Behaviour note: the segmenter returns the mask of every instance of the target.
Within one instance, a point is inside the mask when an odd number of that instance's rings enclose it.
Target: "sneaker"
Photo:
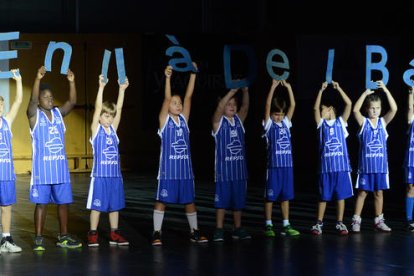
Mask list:
[[[99,246],[98,239],[98,233],[95,229],[95,231],[92,231],[92,230],[88,232],[88,243],[87,241],[88,247],[97,247]]]
[[[357,233],[361,232],[360,231],[361,225],[361,218],[359,217],[355,217],[355,215],[352,219],[352,223],[351,226],[352,232]]]
[[[33,250],[36,251],[45,251],[44,243],[43,238],[42,236],[36,236],[34,239],[34,243]]]
[[[161,236],[161,232],[159,231],[155,231],[153,232],[152,241],[152,245],[155,246],[160,246],[162,245]]]
[[[375,230],[382,232],[391,232],[391,228],[386,225],[384,221],[385,221],[383,214],[382,214],[375,218],[375,226],[374,224]]]
[[[266,225],[264,234],[265,234],[266,237],[275,237],[275,233],[273,229],[273,225],[269,224],[271,225]]]
[[[251,239],[251,237],[245,229],[241,227],[237,228],[238,229],[233,230],[232,237],[235,240],[244,240]]]
[[[412,221],[407,223],[407,229],[406,227],[407,231],[412,232],[414,232],[414,224]]]
[[[16,245],[13,240],[11,236],[7,236],[9,237],[3,237],[0,243],[0,251],[3,252],[17,253],[22,251],[22,248]]]
[[[191,234],[190,232],[190,241],[196,243],[207,243],[208,241],[208,240],[205,236],[201,235],[200,230],[195,230],[195,228]]]
[[[82,247],[82,243],[76,239],[76,238],[69,234],[64,234],[66,235],[58,235],[58,241],[56,242],[56,246],[59,247],[64,248],[68,248],[72,249]]]
[[[112,245],[124,246],[128,246],[129,244],[128,240],[127,240],[121,235],[119,230],[115,230],[110,232],[110,237],[109,244]]]
[[[336,229],[339,235],[343,236],[348,235],[348,230],[346,226],[346,225],[341,222],[342,223],[337,223],[336,225]]]
[[[300,235],[300,232],[291,227],[290,223],[289,225],[283,227],[281,234],[281,235],[286,236],[296,236]]]
[[[214,232],[213,239],[214,242],[223,242],[224,240],[224,230],[221,228],[216,228]]]
[[[317,235],[316,236],[323,234],[322,233],[323,224],[320,224],[319,223],[315,224],[314,226],[312,226],[311,230],[311,234],[313,235]]]

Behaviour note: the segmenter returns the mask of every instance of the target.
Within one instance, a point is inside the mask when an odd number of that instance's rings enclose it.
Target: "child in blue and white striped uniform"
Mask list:
[[[414,87],[410,87],[408,94],[408,111],[407,116],[409,128],[408,133],[408,142],[404,164],[405,172],[405,180],[407,185],[406,202],[406,209],[407,227],[407,231],[414,232],[413,210],[414,204],[414,142],[414,106],[414,101],[413,97]]]
[[[166,205],[169,203],[180,204],[184,205],[186,214],[190,227],[190,241],[198,243],[205,243],[208,241],[206,237],[202,236],[198,227],[197,214],[195,203],[194,180],[191,158],[188,122],[191,108],[191,100],[195,84],[196,74],[192,71],[186,90],[183,105],[179,95],[171,95],[171,78],[173,70],[171,66],[167,66],[165,70],[165,94],[163,103],[159,115],[159,129],[158,134],[161,139],[161,145],[160,162],[158,176],[158,185],[153,216],[154,228],[152,240],[152,245],[157,246],[162,244],[161,235],[161,231]]]
[[[0,197],[2,234],[2,238],[0,244],[0,252],[20,252],[22,251],[21,247],[17,246],[14,242],[10,233],[11,225],[12,205],[16,203],[16,190],[15,185],[16,177],[14,169],[12,150],[12,136],[11,127],[21,105],[23,96],[22,87],[22,78],[16,69],[11,70],[13,75],[13,79],[16,80],[16,97],[8,113],[4,116],[4,98],[0,95],[0,175]]]
[[[32,92],[27,111],[27,115],[31,131],[33,156],[32,159],[32,168],[30,188],[30,201],[36,204],[34,215],[35,221],[35,231],[34,250],[39,251],[45,250],[43,239],[43,232],[48,204],[53,203],[57,204],[60,231],[56,245],[60,247],[73,248],[81,247],[83,245],[76,238],[68,234],[67,224],[68,216],[68,206],[72,201],[72,192],[65,147],[65,133],[66,129],[64,124],[63,117],[69,114],[75,105],[77,97],[76,95],[75,78],[73,72],[69,69],[67,73],[67,77],[69,84],[69,98],[61,107],[54,107],[53,94],[49,87],[45,86],[40,87],[40,82],[47,72],[43,65],[38,70],[34,83]]]
[[[292,150],[290,129],[292,125],[291,120],[293,116],[295,108],[295,101],[291,85],[286,81],[273,80],[270,90],[267,97],[265,108],[265,114],[263,123],[267,145],[267,168],[265,194],[265,236],[270,237],[274,237],[275,233],[273,228],[272,215],[273,204],[276,200],[280,201],[280,205],[283,219],[283,226],[282,235],[293,236],[300,235],[299,231],[292,228],[289,222],[289,201],[294,198],[293,164],[292,157]],[[289,96],[289,107],[285,114],[286,102],[273,97],[275,90],[279,84],[287,88]]]
[[[350,173],[351,169],[347,147],[346,140],[348,133],[346,129],[347,125],[347,121],[350,115],[353,103],[336,81],[332,81],[333,88],[339,92],[345,104],[344,110],[341,116],[337,117],[335,107],[328,103],[322,102],[322,95],[328,86],[327,82],[322,83],[322,86],[317,96],[314,107],[314,116],[319,132],[319,147],[320,159],[319,180],[320,200],[318,205],[317,218],[317,222],[311,229],[311,233],[315,235],[322,235],[323,221],[327,203],[334,198],[337,200],[337,218],[336,229],[339,235],[347,235],[348,231],[343,221],[343,217],[345,206],[345,199],[353,196],[351,177]]]
[[[110,245],[115,245],[126,246],[130,243],[123,237],[118,229],[119,211],[125,207],[125,200],[118,145],[119,139],[116,132],[120,123],[124,99],[125,91],[129,85],[128,78],[123,84],[119,84],[119,89],[117,103],[103,102],[103,90],[109,80],[105,81],[104,76],[100,74],[99,79],[99,87],[95,103],[95,109],[91,126],[91,137],[90,141],[93,149],[93,166],[87,204],[87,208],[91,210],[90,219],[90,230],[88,233],[88,247],[94,247],[99,246],[98,235],[97,229],[101,212],[109,212],[110,233],[109,240]]]
[[[391,228],[386,225],[384,221],[383,208],[383,190],[389,189],[389,182],[387,152],[387,142],[388,134],[385,127],[392,121],[397,111],[397,104],[389,91],[382,81],[377,81],[378,88],[384,91],[389,102],[390,110],[381,118],[381,99],[378,94],[372,90],[368,89],[364,91],[354,106],[354,115],[361,128],[358,134],[360,142],[358,176],[356,186],[358,189],[358,195],[356,201],[354,215],[352,219],[352,232],[360,232],[361,218],[361,214],[366,196],[368,192],[374,192],[374,198],[375,214],[374,225],[375,229],[382,232],[390,232]],[[367,117],[362,116],[360,110],[364,102]]]
[[[213,241],[219,242],[224,241],[224,232],[223,228],[224,224],[225,210],[230,208],[233,212],[234,227],[232,235],[232,239],[250,239],[251,237],[241,225],[242,210],[245,206],[247,182],[248,175],[246,163],[245,144],[245,132],[243,124],[247,116],[249,107],[249,98],[248,87],[241,88],[243,94],[242,103],[239,110],[235,96],[238,89],[231,89],[219,102],[212,119],[213,129],[213,136],[215,139],[215,177],[216,187],[215,196],[216,220],[216,228],[214,234]]]

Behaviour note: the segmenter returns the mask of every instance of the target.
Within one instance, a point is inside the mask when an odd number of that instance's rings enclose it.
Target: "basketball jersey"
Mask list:
[[[334,120],[327,121],[329,120],[322,119],[318,126],[319,132],[319,138],[320,168],[320,173],[325,173],[347,171],[351,171],[350,163],[347,149],[346,138],[348,135],[346,128],[346,124],[340,116]]]
[[[414,129],[413,125],[414,119],[414,115],[411,119],[410,128],[409,126],[408,135],[408,144],[406,152],[405,160],[404,165],[406,167],[414,167]]]
[[[224,116],[221,117],[219,126],[217,130],[213,135],[215,139],[215,181],[244,180],[248,178],[245,156],[245,131],[242,123],[238,116],[234,115],[232,123],[228,118]]]
[[[180,114],[178,117],[178,123],[175,122],[172,116],[168,114],[167,119],[163,127],[157,132],[161,139],[161,148],[159,170],[157,179],[168,180],[193,179],[193,175],[191,157],[190,149],[189,130],[184,116]]]
[[[359,156],[359,173],[388,173],[387,148],[386,141],[388,137],[388,134],[385,128],[385,121],[381,118],[377,118],[377,124],[375,128],[374,127],[369,119],[365,117],[361,130],[358,135],[360,143]]]
[[[119,139],[112,125],[109,127],[110,133],[108,134],[103,126],[99,123],[97,130],[97,132],[94,137],[91,137],[90,142],[92,144],[93,152],[93,167],[92,171],[91,176],[96,177],[121,177],[120,162],[118,145],[119,143]]]
[[[58,108],[56,107],[51,110],[52,120],[50,121],[46,114],[38,108],[37,111],[37,116],[35,125],[31,131],[33,156],[32,161],[32,169],[31,184],[51,184],[70,183],[70,178],[65,148],[65,131],[66,131],[62,116]]]
[[[0,124],[1,122],[0,131],[0,181],[11,181],[16,179],[13,162],[12,151],[12,143],[11,145],[12,135],[11,130],[8,121],[4,117],[0,117]]]
[[[279,123],[274,122],[271,118],[268,119],[264,126],[266,142],[267,142],[268,168],[281,167],[293,167],[290,127],[292,126],[291,121],[285,116],[283,120]]]

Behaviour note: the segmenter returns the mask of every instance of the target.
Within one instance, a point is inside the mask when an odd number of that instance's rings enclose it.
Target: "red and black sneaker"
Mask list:
[[[128,240],[127,240],[121,235],[119,230],[114,230],[116,231],[111,231],[110,236],[110,242],[109,240],[110,245],[126,246],[130,245],[129,244]]]
[[[88,232],[88,247],[97,247],[99,246],[98,239],[98,232],[96,231],[92,231],[92,230]]]

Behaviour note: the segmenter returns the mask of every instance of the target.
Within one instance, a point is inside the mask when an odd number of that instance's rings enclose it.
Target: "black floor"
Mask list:
[[[131,242],[130,247],[110,247],[105,239],[109,227],[107,215],[103,214],[100,225],[101,245],[98,249],[85,246],[77,250],[60,249],[54,246],[58,229],[55,206],[51,205],[45,227],[46,251],[42,253],[33,252],[31,248],[34,233],[33,220],[33,204],[28,201],[29,176],[18,176],[17,187],[18,203],[14,206],[13,215],[12,235],[16,243],[23,248],[23,253],[3,253],[0,257],[0,275],[199,275],[363,275],[367,274],[384,275],[396,274],[401,275],[414,275],[414,235],[404,231],[403,196],[386,199],[385,213],[388,223],[393,229],[391,235],[373,232],[372,199],[368,199],[363,212],[362,233],[341,237],[337,236],[334,231],[335,221],[335,204],[328,205],[323,236],[315,237],[309,234],[309,229],[314,222],[317,197],[314,193],[297,191],[296,197],[291,206],[291,223],[303,233],[297,238],[277,237],[273,239],[265,239],[262,232],[263,224],[262,188],[249,185],[247,205],[242,221],[253,237],[251,241],[233,242],[229,236],[231,228],[231,215],[226,218],[227,241],[220,244],[195,245],[190,243],[188,236],[189,227],[182,206],[168,206],[163,226],[163,247],[153,248],[150,243],[152,228],[152,212],[156,182],[155,177],[145,177],[129,173],[124,175],[127,207],[121,211],[120,227]],[[85,208],[89,182],[89,174],[72,174],[74,201],[70,210],[70,232],[85,240],[89,224],[89,213]],[[210,237],[214,229],[215,213],[213,206],[214,183],[197,181],[196,187],[198,214],[200,228]],[[353,198],[347,201],[345,222],[349,226],[353,208]],[[274,215],[274,221],[280,231],[280,213],[276,205]]]

